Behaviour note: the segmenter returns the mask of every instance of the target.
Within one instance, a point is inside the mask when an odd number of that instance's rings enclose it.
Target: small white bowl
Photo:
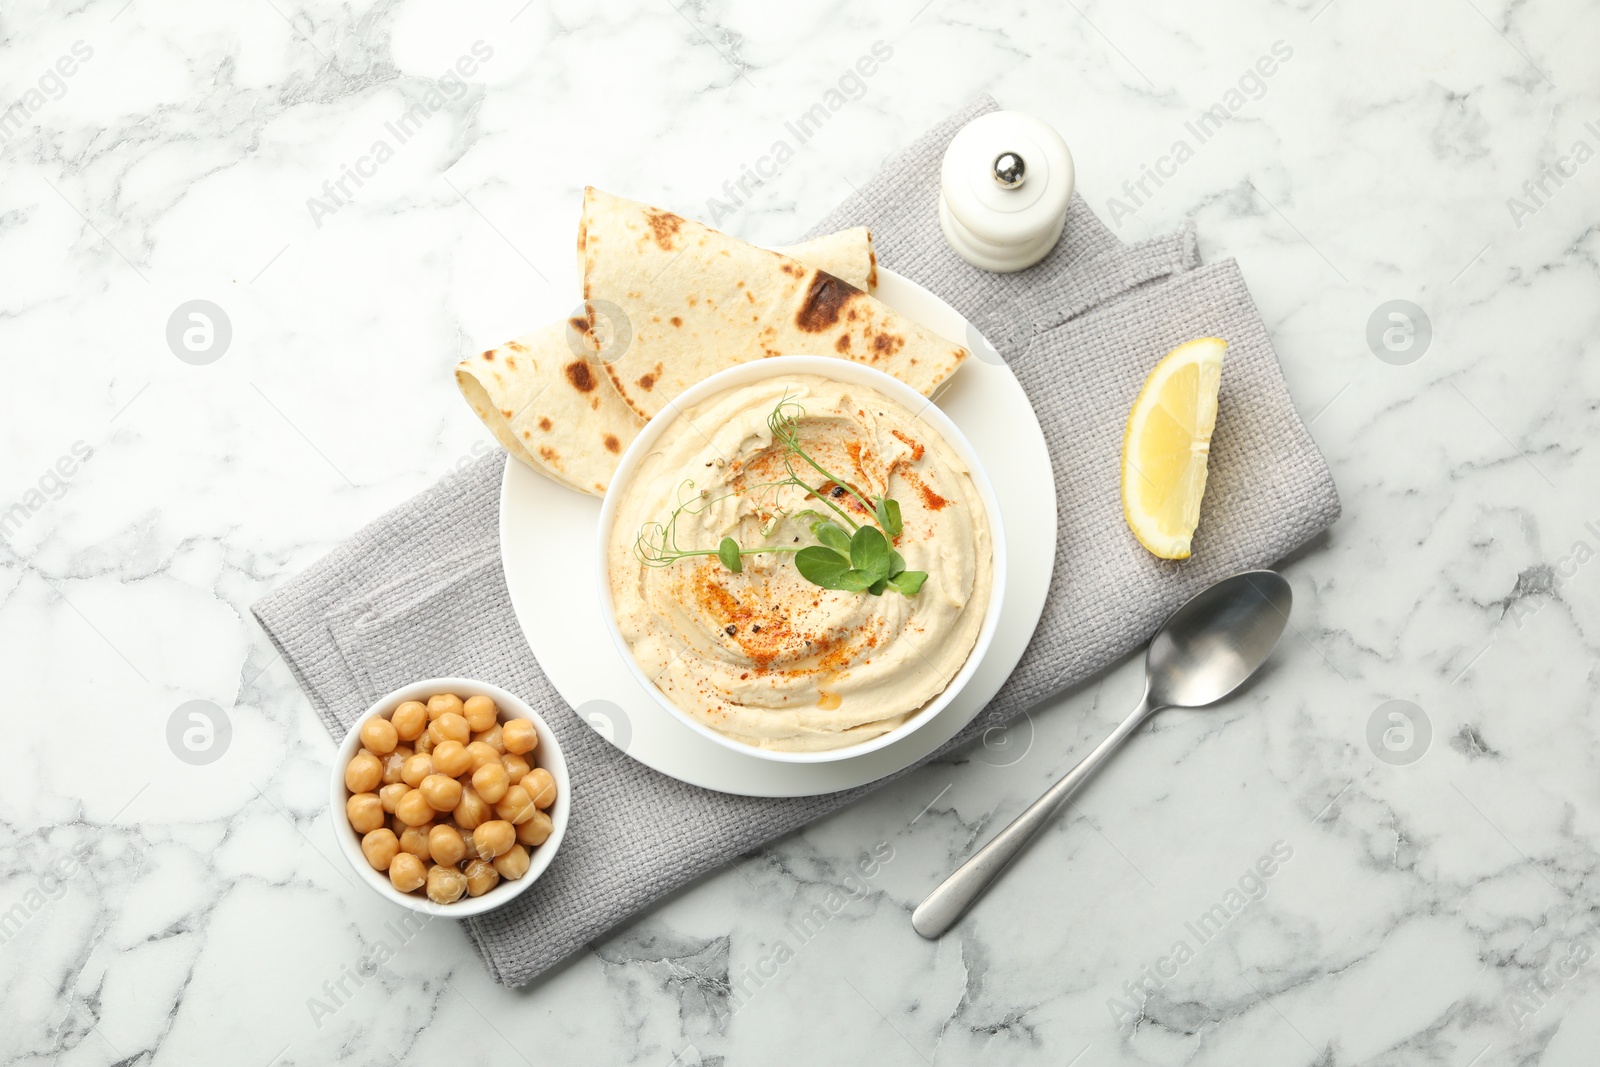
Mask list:
[[[497,686],[467,678],[436,678],[416,682],[384,695],[358,718],[339,745],[332,774],[330,798],[335,829],[341,850],[358,876],[377,893],[396,904],[424,914],[448,918],[465,918],[502,906],[533,884],[550,864],[562,840],[568,821],[571,799],[569,773],[558,741],[543,719],[522,700]],[[523,877],[514,881],[503,879],[492,889],[478,898],[467,896],[449,905],[436,904],[421,893],[402,893],[393,887],[386,872],[375,871],[361,851],[361,837],[349,824],[345,808],[350,793],[344,783],[345,767],[361,747],[359,733],[361,724],[375,715],[388,718],[399,704],[411,700],[424,701],[438,693],[452,693],[464,699],[476,695],[490,696],[498,708],[500,722],[523,717],[533,722],[539,742],[529,763],[548,770],[557,784],[557,799],[548,811],[554,828],[546,841],[530,850],[531,865]]]
[[[975,673],[989,649],[999,623],[1006,584],[1006,542],[997,498],[977,452],[948,416],[914,388],[874,368],[843,358],[823,356],[787,356],[757,359],[720,371],[686,390],[649,421],[622,456],[603,501],[599,524],[598,574],[603,616],[612,638],[634,677],[662,708],[697,733],[735,752],[784,763],[826,763],[858,757],[894,744],[932,720],[954,700]],[[751,746],[708,727],[675,705],[642,671],[617,622],[609,577],[609,543],[622,491],[667,427],[685,410],[730,388],[770,379],[810,374],[840,382],[872,388],[894,400],[932,426],[966,464],[987,513],[991,529],[993,580],[990,602],[976,641],[965,663],[942,692],[897,728],[858,744],[820,751],[780,751]]]

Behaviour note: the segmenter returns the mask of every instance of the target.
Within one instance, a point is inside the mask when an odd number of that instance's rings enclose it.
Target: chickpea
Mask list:
[[[489,861],[494,858],[482,852],[476,843],[474,834],[463,834],[462,838],[464,849],[464,855],[467,861],[482,860]]]
[[[416,753],[421,754],[430,754],[434,747],[434,742],[425,729],[413,743],[413,748]]]
[[[553,775],[545,768],[537,767],[521,780],[520,784],[528,793],[537,808],[548,809],[556,800],[557,788]]]
[[[384,786],[402,781],[402,772],[405,758],[399,748],[381,757],[381,782]]]
[[[377,871],[387,871],[395,857],[400,853],[399,842],[394,833],[385,826],[368,832],[363,838],[361,844],[362,851],[371,866]]]
[[[346,814],[352,828],[359,834],[365,834],[384,826],[384,812],[380,798],[375,793],[359,792],[348,798],[346,806]]]
[[[447,712],[429,724],[428,733],[436,747],[446,740],[455,741],[465,745],[470,739],[471,731],[464,717],[454,712]]]
[[[426,877],[424,861],[411,853],[402,852],[394,857],[389,866],[388,871],[392,886],[403,893],[409,893],[419,888],[425,883]]]
[[[463,830],[471,831],[492,817],[492,810],[490,806],[472,786],[465,786],[463,790],[461,799],[453,813],[456,825]]]
[[[469,767],[469,772],[475,772],[480,768],[488,763],[500,763],[500,754],[485,742],[479,741],[473,741],[465,746],[471,760]]]
[[[531,772],[532,766],[522,755],[506,754],[501,757],[501,761],[507,772],[508,776],[513,783],[518,783]]]
[[[477,695],[466,699],[461,713],[474,732],[487,730],[497,722],[498,710],[492,698],[482,695]]]
[[[435,812],[451,812],[460,802],[463,790],[462,784],[456,779],[437,773],[425,778],[418,790]]]
[[[379,756],[386,755],[394,750],[399,741],[397,731],[390,721],[380,716],[374,716],[363,723],[359,732],[362,743],[367,749]]]
[[[466,856],[466,848],[462,834],[453,826],[441,824],[433,827],[428,836],[428,847],[432,858],[435,862],[449,866],[455,866]]]
[[[496,759],[474,771],[471,781],[473,786],[484,800],[492,804],[500,801],[504,796],[511,783],[510,779],[500,761]]]
[[[402,765],[401,779],[410,787],[415,788],[419,786],[424,779],[435,772],[432,757],[428,754],[417,753],[408,758]]]
[[[434,771],[453,778],[466,773],[471,766],[471,756],[460,742],[453,740],[446,740],[436,745],[430,757]]]
[[[491,863],[481,859],[476,859],[467,864],[464,872],[466,877],[468,894],[473,897],[478,897],[492,889],[499,883],[500,876]]]
[[[525,822],[516,826],[516,837],[519,844],[533,848],[544,843],[553,831],[553,822],[547,812],[537,809],[533,816]]]
[[[395,782],[382,786],[378,791],[383,810],[390,815],[394,814],[399,801],[412,787],[403,782]]]
[[[409,791],[397,801],[395,815],[409,826],[421,826],[432,821],[436,811],[429,803],[421,788]]]
[[[464,711],[464,705],[460,698],[453,694],[438,694],[431,697],[427,702],[426,709],[429,722],[435,721],[444,714],[451,713],[459,715]]]
[[[426,883],[426,892],[429,899],[438,904],[447,904],[455,902],[465,894],[467,887],[466,875],[453,867],[435,865],[428,872]]]
[[[346,767],[344,778],[347,789],[353,793],[373,792],[382,783],[382,766],[377,756],[369,751],[363,749],[354,756]]]
[[[482,742],[488,745],[502,756],[505,752],[502,729],[500,725],[496,723],[487,729],[473,734],[474,742]]]
[[[493,864],[498,873],[507,880],[515,880],[521,878],[528,870],[531,864],[529,853],[521,844],[515,844],[507,851],[493,860]]]
[[[519,718],[507,721],[502,726],[502,739],[508,753],[521,755],[532,751],[538,746],[538,737],[532,721],[528,719]]]
[[[482,823],[473,833],[473,838],[479,854],[492,858],[502,855],[516,843],[515,830],[511,823],[501,820],[493,820]]]
[[[405,701],[397,707],[391,715],[390,721],[395,728],[399,739],[403,741],[415,741],[426,728],[428,722],[426,708],[420,701]]]
[[[493,806],[497,817],[513,824],[520,824],[531,818],[534,811],[538,810],[526,790],[520,785],[515,785],[508,788],[503,798]]]
[[[399,837],[399,845],[402,852],[409,854],[426,863],[432,859],[431,848],[431,826],[425,825],[416,827],[405,826]]]

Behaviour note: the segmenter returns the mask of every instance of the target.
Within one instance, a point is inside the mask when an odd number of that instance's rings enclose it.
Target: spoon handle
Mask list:
[[[989,885],[1049,821],[1055,813],[1143,721],[1154,710],[1147,691],[1136,709],[1106,738],[1078,764],[982,848],[944,880],[914,911],[911,923],[918,934],[929,939],[939,938],[980,897]]]

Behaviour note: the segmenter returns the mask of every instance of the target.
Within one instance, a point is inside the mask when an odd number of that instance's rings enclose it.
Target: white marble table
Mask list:
[[[0,810],[0,1061],[22,1063],[791,1063],[1312,1064],[1589,1064],[1600,1036],[1600,755],[1594,716],[1600,622],[1597,296],[1600,7],[1558,0],[1077,5],[908,0],[874,5],[640,4],[93,0],[72,6],[35,2],[0,11],[0,436],[0,657],[7,691]],[[450,924],[398,939],[395,910],[344,877],[322,805],[332,744],[246,607],[374,516],[489,447],[447,373],[454,359],[565,312],[576,302],[571,232],[584,183],[651,198],[758,241],[791,240],[916,133],[982,91],[1055,122],[1075,149],[1081,191],[1126,240],[1196,220],[1205,257],[1238,256],[1346,504],[1340,524],[1285,566],[1297,593],[1296,629],[1261,685],[1210,713],[1168,713],[1122,755],[963,925],[937,945],[913,936],[908,910],[943,873],[1077,759],[1138,697],[1134,663],[961,759],[929,767],[847,811],[707,878],[523,991],[497,988]],[[168,749],[168,720],[193,699],[221,707],[232,731],[222,758],[196,766]],[[169,319],[193,299],[221,308],[232,337],[182,361],[168,343]],[[1379,741],[1393,699],[1420,707],[1429,728]],[[787,126],[833,92],[840,106],[802,145]],[[1412,336],[1385,317],[1395,299],[1424,310]],[[891,53],[867,79],[850,73],[880,40]],[[851,865],[877,846],[892,857],[859,881]]]

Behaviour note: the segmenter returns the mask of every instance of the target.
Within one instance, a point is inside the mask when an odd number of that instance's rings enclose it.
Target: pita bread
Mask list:
[[[459,363],[456,370],[457,383],[465,399],[508,453],[568,487],[603,496],[620,456],[645,423],[617,393],[603,367],[603,355],[611,340],[602,317],[581,315],[546,327]],[[860,227],[807,241],[784,251],[791,258],[868,287],[876,285],[876,268],[868,229]]]
[[[836,276],[857,288],[870,292],[876,289],[878,281],[876,260],[869,229],[864,225],[815,238],[797,245],[776,248],[772,251]]]
[[[585,301],[590,318],[619,317],[631,327],[631,341],[603,366],[618,393],[640,417],[651,418],[685,388],[724,368],[759,358],[793,354],[818,354],[848,358],[890,373],[930,396],[957,370],[968,351],[906,319],[847,280],[784,255],[752,246],[675,214],[591,189],[587,189],[581,235]]]

